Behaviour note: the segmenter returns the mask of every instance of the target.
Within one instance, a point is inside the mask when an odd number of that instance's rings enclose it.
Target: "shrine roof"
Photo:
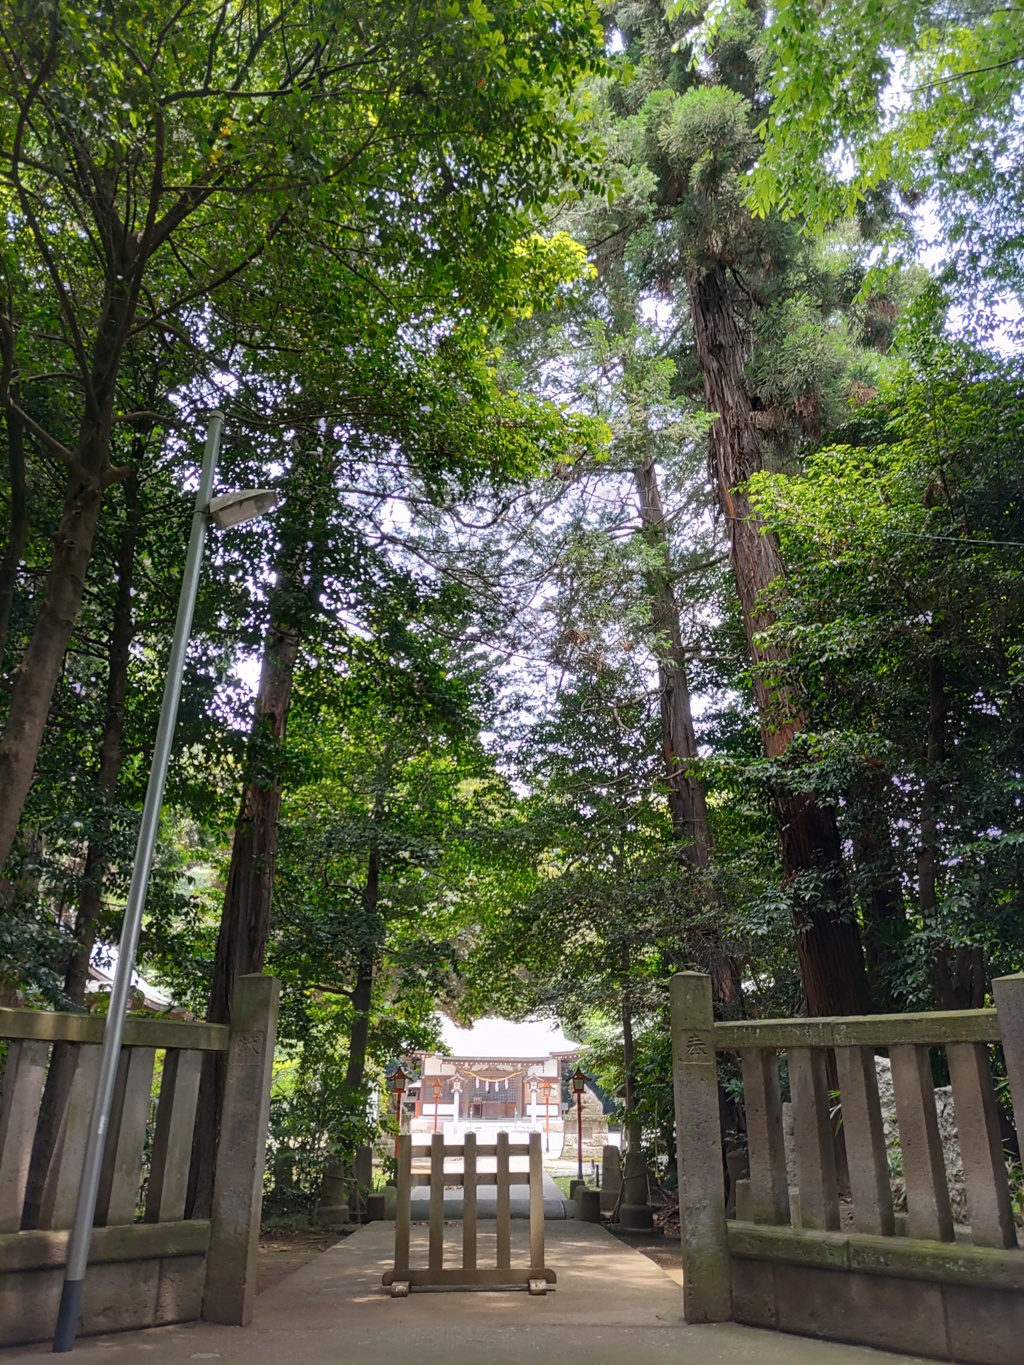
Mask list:
[[[539,1019],[517,1022],[492,1017],[479,1020],[471,1028],[460,1028],[448,1020],[443,1020],[442,1039],[454,1059],[537,1060],[566,1053],[575,1053],[581,1050],[581,1045],[566,1038],[558,1025],[549,1020]]]

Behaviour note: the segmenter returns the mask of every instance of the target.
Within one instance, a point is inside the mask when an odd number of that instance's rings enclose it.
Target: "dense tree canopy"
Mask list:
[[[35,1008],[102,1008],[93,977],[117,937],[159,706],[205,413],[226,409],[223,487],[274,486],[280,499],[272,518],[210,539],[141,947],[142,971],[194,1016],[227,1021],[238,974],[272,970],[284,985],[272,1172],[282,1206],[314,1201],[326,1164],[385,1125],[378,1092],[387,1064],[437,1040],[439,1016],[550,1014],[593,1044],[594,1068],[624,1110],[632,1151],[673,1146],[664,983],[673,970],[707,970],[721,1016],[978,1006],[1024,952],[1022,784],[1024,657],[1022,358],[1004,333],[998,353],[958,330],[966,289],[994,296],[1020,287],[1020,14],[987,6],[674,4],[653,0],[518,0],[352,5],[343,0],[205,0],[88,6],[65,0],[14,0],[0,21],[0,399],[6,444],[0,572],[0,993]],[[190,1200],[205,1203],[222,1080],[212,1053],[204,1075]],[[929,270],[916,255],[922,194],[939,235]],[[895,234],[903,257],[877,269]]]

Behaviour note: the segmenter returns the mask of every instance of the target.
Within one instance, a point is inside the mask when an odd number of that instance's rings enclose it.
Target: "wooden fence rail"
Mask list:
[[[555,1271],[545,1267],[543,1173],[540,1133],[531,1133],[527,1144],[511,1144],[507,1133],[499,1133],[495,1144],[478,1144],[476,1133],[468,1132],[461,1144],[446,1144],[443,1135],[434,1135],[429,1143],[415,1143],[407,1133],[398,1137],[398,1161],[394,1268],[383,1275],[383,1286],[391,1286],[393,1297],[404,1297],[411,1287],[453,1287],[462,1286],[505,1287],[527,1286],[532,1294],[543,1294],[556,1280]],[[523,1174],[511,1171],[510,1158],[528,1156],[530,1265],[516,1268],[511,1263],[511,1186],[515,1175]],[[478,1267],[478,1186],[496,1186],[496,1257],[494,1267]],[[444,1196],[446,1187],[462,1188],[462,1266],[444,1266]],[[412,1188],[430,1187],[427,1267],[410,1268]],[[412,1166],[415,1152],[430,1153],[430,1173],[413,1173]],[[496,1172],[480,1172],[478,1165],[479,1157],[495,1157]],[[462,1171],[445,1172],[445,1159],[461,1159]]]

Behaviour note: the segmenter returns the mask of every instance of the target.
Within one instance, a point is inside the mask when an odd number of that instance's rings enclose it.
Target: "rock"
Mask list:
[[[951,1087],[936,1087],[935,1096],[939,1130],[954,1221],[963,1224],[967,1219],[965,1183]],[[890,1174],[896,1210],[903,1211],[906,1206],[906,1193],[903,1179],[891,1066],[888,1058],[876,1056],[875,1061],[883,1125],[889,1158]]]

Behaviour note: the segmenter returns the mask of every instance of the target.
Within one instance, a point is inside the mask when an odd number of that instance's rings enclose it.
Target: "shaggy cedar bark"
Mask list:
[[[293,625],[279,620],[272,625],[265,643],[252,738],[254,769],[246,788],[235,828],[207,1016],[211,1022],[229,1023],[231,1002],[238,977],[262,970],[269,930],[282,791],[278,759],[284,743],[294,675],[300,644],[300,630]]]
[[[696,343],[708,407],[718,415],[709,433],[711,471],[729,531],[731,557],[751,660],[758,667],[754,689],[765,754],[771,759],[783,758],[802,721],[786,689],[771,687],[764,673],[785,660],[777,651],[761,647],[758,636],[773,620],[763,595],[786,573],[777,542],[753,516],[744,485],[762,466],[762,448],[745,379],[746,344],[735,310],[723,261],[719,259],[688,277],[688,289]],[[834,812],[810,794],[779,793],[775,801],[784,871],[790,881],[810,871],[821,876],[825,904],[795,914],[796,944],[807,1008],[811,1015],[854,1014],[869,1011],[871,1003],[858,925],[846,913],[846,889],[841,850]]]
[[[659,565],[649,576],[652,622],[656,638],[662,745],[672,823],[688,863],[698,869],[710,865],[711,840],[704,786],[690,771],[689,765],[698,757],[678,605],[673,585],[663,506],[653,460],[637,466],[634,472],[639,498],[640,518],[646,540],[659,556]]]
[[[657,555],[657,566],[649,574],[652,622],[656,638],[662,747],[673,830],[688,866],[697,870],[710,866],[712,842],[704,784],[692,773],[692,765],[698,756],[679,606],[674,587],[670,549],[656,467],[649,459],[634,469],[643,535]],[[714,997],[725,1017],[738,1013],[741,1005],[741,980],[738,962],[726,953],[719,935],[714,930],[703,935],[710,964]]]
[[[282,512],[282,539],[270,603],[271,624],[265,638],[255,710],[249,744],[246,782],[234,833],[207,1010],[208,1021],[228,1024],[237,978],[263,970],[270,925],[282,795],[281,765],[294,680],[304,630],[318,606],[322,589],[322,571],[317,547],[327,539],[320,518],[324,482],[333,480],[333,467],[329,460],[319,469],[293,469],[289,491]],[[225,1078],[223,1054],[209,1053],[204,1056],[193,1148],[189,1198],[190,1216],[206,1216],[212,1204],[212,1185]]]

